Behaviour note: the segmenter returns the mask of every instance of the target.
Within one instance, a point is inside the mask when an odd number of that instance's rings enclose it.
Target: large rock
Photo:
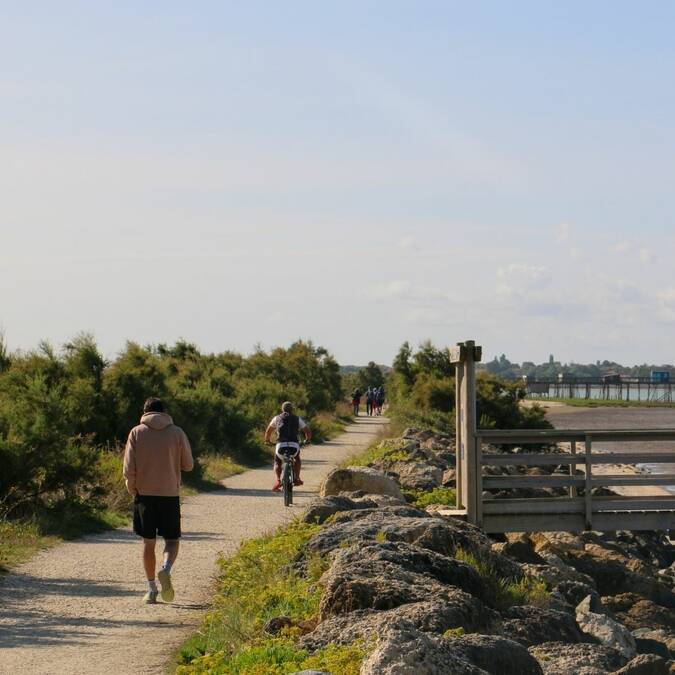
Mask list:
[[[606,609],[603,605],[599,595],[594,588],[587,584],[576,581],[562,581],[552,588],[551,595],[559,595],[570,605],[575,608],[583,601],[589,597],[589,610],[598,613],[607,613]]]
[[[466,661],[451,650],[447,640],[416,630],[412,626],[404,627],[385,627],[380,636],[376,647],[364,661],[360,670],[360,675],[487,675],[489,672]]]
[[[303,521],[307,523],[316,523],[320,524],[324,523],[326,519],[338,512],[358,509],[375,508],[379,505],[371,500],[363,500],[355,501],[347,497],[336,495],[333,495],[316,500],[312,503],[303,516]]]
[[[456,654],[489,673],[494,673],[498,675],[538,675],[542,673],[541,668],[538,663],[525,648],[513,641],[503,637],[476,634],[450,639],[450,649]]]
[[[568,644],[556,641],[530,647],[529,651],[537,660],[542,668],[544,675],[606,675],[625,665],[628,660],[616,650],[599,644],[584,643]]]
[[[656,629],[642,628],[631,631],[638,644],[642,641],[642,645],[646,646],[644,641],[658,642],[668,650],[671,658],[675,658],[675,634],[669,631],[662,629]],[[662,654],[661,650],[652,652]],[[645,649],[644,651],[649,651]]]
[[[598,592],[604,596],[611,596],[626,592],[633,592],[656,601],[670,607],[675,607],[675,595],[665,584],[650,573],[644,573],[649,571],[649,566],[642,562],[629,559],[622,551],[616,550],[618,546],[612,546],[606,543],[601,544],[593,543],[587,543],[584,551],[573,551],[568,554],[566,560],[579,571],[590,576],[595,580]]]
[[[527,647],[547,642],[560,641],[571,643],[584,642],[585,638],[579,630],[573,617],[563,612],[531,606],[514,606],[502,612],[503,624],[503,635]]]
[[[331,566],[321,579],[324,587],[320,608],[320,615],[323,620],[332,615],[349,613],[359,609],[389,609],[412,602],[422,602],[431,598],[443,599],[452,591],[447,586],[453,586],[479,598],[486,596],[486,589],[481,578],[473,567],[448,557],[401,542],[365,542],[336,552]]]
[[[447,630],[462,627],[467,633],[474,632],[491,633],[500,631],[500,618],[497,612],[489,609],[478,599],[456,588],[446,588],[442,599],[436,598],[402,605],[390,610],[379,611],[367,610],[358,610],[345,615],[339,615],[328,618],[301,639],[301,645],[312,652],[331,644],[349,644],[359,639],[366,642],[382,633],[385,627],[397,626],[401,628],[411,625],[418,630],[430,633],[442,634]]]
[[[615,671],[612,675],[668,675],[670,670],[665,659],[652,654],[642,655],[637,656],[619,670]]]
[[[403,499],[404,497],[400,489],[393,479],[382,472],[369,467],[349,467],[335,469],[328,474],[320,488],[320,498],[347,492],[361,490],[367,493],[390,495],[397,498]]]
[[[545,564],[545,561],[535,552],[530,539],[525,533],[507,533],[507,542],[493,544],[493,550],[509,557],[521,563]]]
[[[577,608],[576,622],[582,631],[596,640],[600,643],[615,649],[628,659],[632,658],[637,654],[635,640],[627,628],[607,615],[588,611],[590,604],[590,596],[588,602],[582,602]]]
[[[409,489],[420,490],[432,490],[441,485],[443,476],[443,470],[427,463],[417,462],[395,462],[390,465],[387,472],[394,473],[401,487]]]
[[[458,519],[449,519],[429,516],[426,512],[409,507],[396,506],[377,509],[355,510],[336,514],[330,522],[311,538],[307,545],[308,551],[328,555],[340,548],[363,541],[385,540],[390,541],[401,541],[451,557],[460,549],[488,562],[503,577],[522,578],[523,574],[519,565],[508,558],[494,553],[491,548],[491,541],[481,530]]]
[[[609,608],[615,614],[616,618],[632,630],[643,628],[657,629],[661,628],[675,630],[675,611],[661,606],[649,600],[643,598],[633,593],[625,593],[617,596],[603,598],[603,604]]]
[[[388,627],[383,630],[375,650],[365,659],[360,671],[360,675],[539,675],[543,672],[537,663],[522,646],[509,640],[495,636],[472,635],[461,638],[444,639],[421,632],[413,628]]]

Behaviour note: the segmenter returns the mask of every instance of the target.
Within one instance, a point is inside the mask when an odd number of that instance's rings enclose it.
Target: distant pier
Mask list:
[[[575,378],[567,377],[548,380],[533,380],[523,376],[523,382],[529,398],[552,398],[598,400],[639,401],[661,403],[674,403],[674,383],[670,381],[656,381],[652,378],[648,377]]]

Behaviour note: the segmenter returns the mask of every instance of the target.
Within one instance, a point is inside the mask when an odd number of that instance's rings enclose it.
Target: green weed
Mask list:
[[[490,598],[492,604],[496,609],[503,610],[512,606],[523,605],[535,605],[539,607],[548,607],[550,603],[550,598],[544,582],[526,576],[519,580],[501,577],[489,560],[477,556],[470,552],[460,548],[455,551],[454,556],[457,560],[462,561],[474,567],[484,581],[488,590],[486,597]]]

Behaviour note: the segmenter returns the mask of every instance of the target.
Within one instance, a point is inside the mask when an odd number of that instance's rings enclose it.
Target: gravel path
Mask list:
[[[303,486],[295,494],[296,505],[285,510],[280,497],[270,491],[273,476],[271,468],[251,470],[225,481],[227,489],[186,498],[183,505],[183,544],[172,575],[177,594],[173,604],[141,605],[145,587],[139,540],[127,527],[61,545],[43,552],[5,578],[0,585],[0,674],[101,674],[164,673],[176,647],[198,626],[211,596],[218,554],[233,555],[241,541],[267,533],[302,511],[317,492],[322,479],[335,464],[368,445],[387,422],[385,418],[360,418],[339,437],[321,446],[309,446],[303,450]]]

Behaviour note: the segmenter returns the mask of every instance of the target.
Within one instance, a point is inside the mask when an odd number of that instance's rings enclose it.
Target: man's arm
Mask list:
[[[266,443],[270,443],[272,439],[272,435],[275,430],[274,422],[270,422],[270,423],[266,429],[264,438],[265,442]]]
[[[135,437],[132,430],[129,435],[125,448],[123,471],[123,475],[128,493],[132,495],[137,495],[136,481]]]
[[[302,430],[304,434],[305,438],[307,442],[311,441],[312,435],[311,429],[307,424]]]
[[[187,472],[191,471],[193,469],[194,463],[190,444],[186,434],[183,432],[182,434],[183,440],[181,448],[181,470]]]

